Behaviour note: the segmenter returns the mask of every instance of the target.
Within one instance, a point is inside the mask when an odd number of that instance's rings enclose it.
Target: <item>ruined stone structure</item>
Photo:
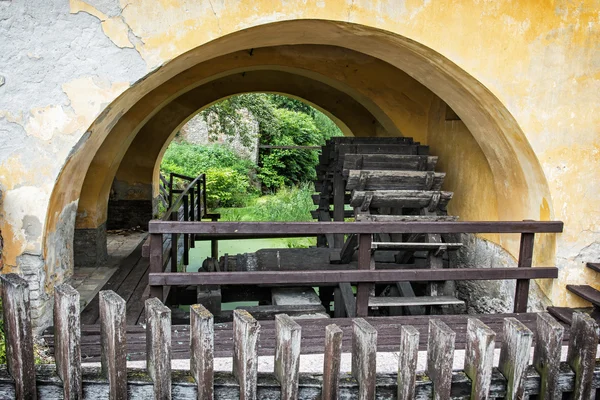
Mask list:
[[[278,92],[302,99],[330,116],[348,136],[409,136],[429,147],[445,174],[444,189],[456,193],[448,212],[465,220],[561,220],[566,223],[563,235],[538,235],[534,265],[558,265],[561,275],[553,282],[538,282],[539,288],[554,305],[584,305],[565,291],[566,283],[588,283],[600,288],[600,280],[584,269],[584,262],[600,259],[599,169],[597,161],[600,150],[600,66],[600,5],[597,0],[538,2],[526,1],[434,0],[351,0],[286,1],[272,0],[145,0],[133,2],[122,0],[5,0],[0,2],[0,230],[3,236],[2,273],[19,272],[31,282],[33,316],[39,327],[47,324],[54,286],[69,277],[77,261],[102,263],[104,257],[109,198],[136,215],[151,213],[161,155],[178,129],[203,108],[224,97],[250,91]],[[490,262],[485,250],[502,253],[507,261],[518,253],[518,237],[483,235],[474,240],[488,242],[471,248],[475,252],[464,255],[472,265],[479,259]]]

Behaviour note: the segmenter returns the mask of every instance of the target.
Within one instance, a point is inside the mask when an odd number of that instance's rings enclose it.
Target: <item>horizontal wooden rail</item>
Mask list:
[[[269,284],[317,284],[375,282],[400,282],[404,281],[417,282],[461,280],[490,280],[558,278],[558,269],[554,267],[538,267],[536,268],[494,268],[490,269],[464,268],[443,269],[435,271],[421,269],[413,270],[346,270],[324,271],[280,271],[244,272],[179,273],[175,274],[167,273],[149,273],[149,285],[246,285]]]
[[[152,220],[149,224],[149,232],[154,234],[177,233],[195,233],[197,238],[215,238],[230,237],[235,238],[254,237],[289,237],[306,235],[337,234],[409,233],[508,233],[559,233],[563,231],[563,222],[557,221],[489,221],[467,222],[327,222],[194,222],[181,223],[172,221]]]

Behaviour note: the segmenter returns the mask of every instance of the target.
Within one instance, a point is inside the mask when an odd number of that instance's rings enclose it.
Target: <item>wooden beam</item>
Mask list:
[[[185,233],[195,233],[197,239],[230,237],[235,238],[282,237],[307,236],[331,233],[353,234],[396,233],[512,233],[559,233],[563,231],[563,222],[557,221],[508,221],[448,222],[444,221],[436,222],[363,222],[359,223],[345,222],[225,222],[182,222],[151,220],[149,224],[149,233],[154,234]]]
[[[469,280],[541,279],[558,277],[558,269],[554,267],[539,267],[526,269],[510,268],[498,268],[488,269],[480,268],[448,269],[436,270],[434,274],[429,270],[420,269],[414,270],[355,270],[347,271],[341,270],[319,271],[280,271],[189,273],[149,273],[149,282],[150,286],[172,285],[234,285],[311,284],[363,283],[382,282],[390,283],[395,282],[414,282]]]
[[[518,263],[518,268],[528,269],[532,267],[534,243],[534,233],[521,233],[520,248]],[[515,293],[514,312],[519,313],[527,312],[527,308],[529,289],[529,280],[519,279],[521,280],[517,280]]]

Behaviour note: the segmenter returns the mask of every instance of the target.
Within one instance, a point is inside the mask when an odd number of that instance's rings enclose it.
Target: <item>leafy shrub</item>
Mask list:
[[[252,195],[252,191],[249,179],[247,175],[243,175],[231,168],[210,168],[206,170],[206,189],[208,206],[211,208],[222,207],[239,207],[244,206],[247,200],[248,196]]]

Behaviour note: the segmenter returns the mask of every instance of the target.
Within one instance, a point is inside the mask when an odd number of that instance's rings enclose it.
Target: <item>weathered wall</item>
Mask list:
[[[114,176],[125,153],[145,124],[172,100],[199,85],[215,79],[220,71],[203,64],[204,79],[192,67],[238,52],[277,46],[333,46],[373,58],[414,79],[407,88],[422,84],[434,98],[390,96],[389,86],[376,84],[382,73],[365,63],[359,68],[339,68],[326,57],[294,57],[295,75],[312,78],[348,95],[376,118],[375,134],[400,131],[428,142],[435,153],[460,155],[470,162],[463,167],[443,156],[442,163],[457,194],[452,206],[457,213],[476,219],[559,219],[565,221],[565,234],[538,239],[537,265],[557,263],[561,276],[554,284],[540,283],[544,291],[555,304],[581,304],[565,294],[564,283],[590,283],[600,289],[600,279],[585,271],[582,263],[600,259],[600,215],[596,206],[600,193],[600,172],[596,162],[600,149],[598,98],[600,92],[599,5],[598,0],[529,2],[464,0],[413,0],[404,2],[363,0],[281,1],[203,1],[47,0],[43,2],[0,0],[0,77],[0,227],[4,240],[2,272],[26,271],[35,289],[32,309],[42,310],[55,283],[62,281],[72,268],[74,223],[77,208],[82,229],[101,226],[107,198],[83,208],[78,205],[87,172],[109,168]],[[444,134],[432,131],[404,132],[400,121],[418,120],[431,125],[430,107],[438,96],[461,117],[462,122],[443,122]],[[493,238],[498,244],[515,255],[515,238]],[[474,192],[490,200],[479,208],[466,206]],[[472,150],[462,154],[451,146],[450,136]],[[471,173],[482,186],[465,188],[464,178]],[[269,69],[269,59],[255,67]],[[97,193],[110,193],[106,188],[104,181]]]

